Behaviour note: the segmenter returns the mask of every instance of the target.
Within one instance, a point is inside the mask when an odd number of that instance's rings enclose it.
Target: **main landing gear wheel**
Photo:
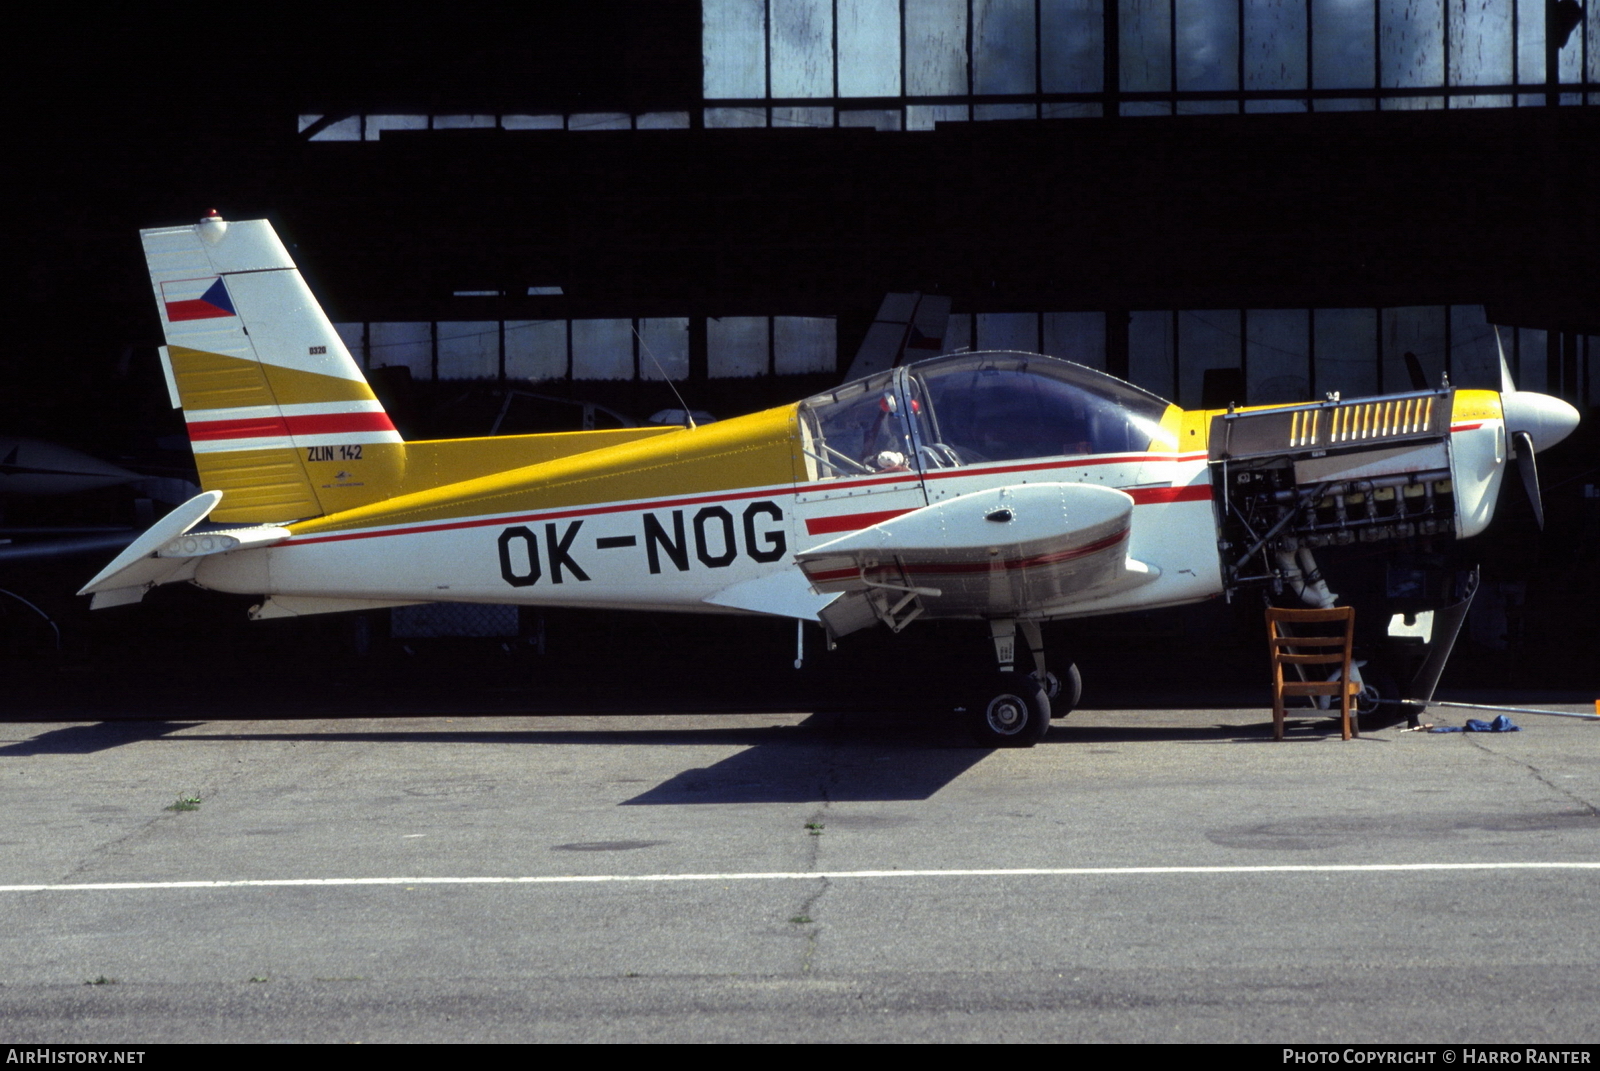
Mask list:
[[[1058,677],[1054,672],[1046,672],[1041,685],[1050,703],[1052,719],[1062,719],[1072,713],[1081,699],[1082,683],[1078,668],[1075,664],[1069,664],[1065,677]],[[1039,679],[1036,672],[1033,677]]]
[[[1000,673],[990,680],[988,687],[976,692],[966,708],[966,715],[975,738],[981,745],[991,747],[1031,747],[1044,737],[1049,727],[1051,704],[1037,680],[1029,675],[1017,673]]]

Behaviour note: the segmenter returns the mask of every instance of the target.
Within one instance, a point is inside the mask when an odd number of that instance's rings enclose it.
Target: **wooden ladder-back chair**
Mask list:
[[[1360,692],[1360,683],[1352,679],[1352,653],[1355,610],[1351,607],[1336,607],[1325,609],[1290,609],[1268,608],[1266,612],[1273,679],[1274,740],[1284,739],[1285,696],[1338,695],[1341,703],[1342,740],[1360,735],[1351,715],[1352,697]],[[1331,666],[1335,674],[1329,679],[1312,680],[1284,679],[1286,666]],[[1288,634],[1299,626],[1332,623],[1343,623],[1343,635],[1300,635]]]

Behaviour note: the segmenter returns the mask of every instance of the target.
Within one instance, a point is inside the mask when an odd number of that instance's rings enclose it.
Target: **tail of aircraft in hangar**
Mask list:
[[[1382,397],[1192,412],[1097,370],[1035,353],[959,353],[906,362],[911,345],[942,331],[945,299],[886,305],[862,376],[800,402],[707,425],[404,442],[267,221],[228,222],[213,213],[194,225],[141,232],[166,342],[161,355],[174,405],[183,408],[204,490],[151,527],[82,589],[97,608],[138,602],[155,585],[180,582],[263,598],[253,617],[281,617],[441,601],[761,615],[819,623],[834,639],[881,622],[897,634],[920,620],[963,619],[985,623],[997,669],[948,689],[982,743],[1029,747],[1076,702],[1075,666],[1053,675],[1046,666],[1040,623],[1183,605],[1254,587],[1317,606],[1335,602],[1313,554],[1349,546],[1381,553],[1452,544],[1487,527],[1512,456],[1537,503],[1533,456],[1570,434],[1579,416],[1566,402],[1503,385],[1501,390],[1421,389]],[[1465,601],[1441,590],[1418,597],[1447,609]],[[1443,656],[1412,681],[1430,690]],[[1459,618],[1432,643],[1447,655]]]

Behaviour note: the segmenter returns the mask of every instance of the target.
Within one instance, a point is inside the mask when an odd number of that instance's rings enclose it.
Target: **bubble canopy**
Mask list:
[[[1161,422],[1170,402],[1099,371],[1059,359],[1025,353],[983,352],[934,358],[849,383],[801,403],[802,434],[810,479],[826,479],[866,473],[936,469],[1033,458],[1145,452],[1162,433]]]

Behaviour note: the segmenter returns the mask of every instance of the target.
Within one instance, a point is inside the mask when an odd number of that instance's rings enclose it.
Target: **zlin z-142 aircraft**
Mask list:
[[[158,521],[82,589],[98,608],[138,602],[153,586],[179,582],[265,597],[251,614],[261,619],[444,601],[769,615],[819,623],[833,639],[881,622],[897,633],[919,619],[968,619],[987,623],[998,671],[958,689],[973,732],[987,746],[1031,746],[1076,698],[1076,667],[1056,678],[1046,667],[1039,623],[1194,603],[1259,582],[1316,607],[1334,603],[1311,555],[1319,547],[1467,539],[1490,524],[1507,463],[1515,456],[1538,509],[1533,457],[1575,428],[1579,414],[1562,400],[1527,392],[1439,388],[1370,398],[1216,411],[1188,411],[1114,377],[1061,359],[1011,352],[950,354],[886,369],[801,402],[707,425],[403,442],[268,221],[227,222],[213,213],[197,224],[141,232],[167,345],[160,356],[173,402],[184,411],[203,492]],[[1018,668],[1019,632],[1032,668]]]

